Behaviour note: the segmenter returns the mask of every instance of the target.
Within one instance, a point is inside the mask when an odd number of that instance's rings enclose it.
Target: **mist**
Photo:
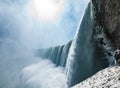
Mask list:
[[[21,79],[24,81],[22,81],[25,87],[26,88],[67,88],[67,79],[64,73],[64,71],[62,67],[55,67],[55,65],[51,62],[48,60],[42,60],[38,63],[36,63],[26,67],[22,70],[21,75]]]
[[[48,60],[44,60],[40,58],[36,58],[34,55],[34,50],[36,49],[43,48],[52,47],[65,44],[70,41],[73,37],[77,28],[80,19],[88,1],[87,0],[83,2],[78,0],[75,2],[72,0],[66,0],[66,4],[58,20],[57,18],[56,21],[52,22],[44,22],[40,20],[39,20],[32,16],[30,11],[31,11],[29,3],[30,3],[30,0],[20,0],[22,1],[14,0],[0,0],[0,88],[66,88],[67,84],[66,81],[66,77],[64,73],[64,69],[60,67],[55,67],[53,63],[52,62]],[[82,7],[84,4],[83,8],[79,8],[79,6]],[[48,84],[49,82],[49,85],[45,85]]]

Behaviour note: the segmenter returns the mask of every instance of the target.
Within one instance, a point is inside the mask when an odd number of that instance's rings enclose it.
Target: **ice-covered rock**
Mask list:
[[[112,66],[114,67],[109,67],[105,69],[100,71],[93,76],[80,83],[73,87],[71,88],[120,88],[120,66]]]

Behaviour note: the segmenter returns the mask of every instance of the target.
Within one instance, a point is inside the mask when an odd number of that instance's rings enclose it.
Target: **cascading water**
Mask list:
[[[98,71],[104,68],[114,64],[115,63],[114,50],[110,41],[105,33],[104,29],[96,19],[97,18],[99,18],[99,16],[96,17],[95,12],[97,10],[93,8],[95,8],[92,3],[91,1],[88,5],[88,8],[87,8],[84,16],[79,29],[71,45],[68,55],[66,66],[66,70],[65,70],[67,75],[68,81],[68,85],[69,87],[74,85],[80,82],[89,77]]]
[[[56,66],[60,66],[65,67],[68,54],[70,46],[71,46],[71,42],[73,41],[71,41],[65,45],[61,46],[53,47],[46,49],[42,49],[36,50],[36,54],[35,52],[36,57],[46,58],[51,60]]]
[[[93,14],[94,14],[92,10],[91,4],[89,4],[87,8],[84,16],[80,27],[79,27],[76,35],[75,38],[74,38],[71,46],[70,49],[67,60],[66,68],[66,72],[68,79],[68,85],[71,86],[72,86],[77,83],[85,79],[85,77],[87,78],[92,72],[93,63],[92,60],[93,62],[93,57],[94,49],[92,41],[93,29],[94,25]]]

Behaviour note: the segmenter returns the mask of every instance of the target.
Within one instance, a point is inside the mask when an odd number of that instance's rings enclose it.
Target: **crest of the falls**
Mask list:
[[[50,59],[55,65],[56,63],[56,66],[60,66],[65,67],[66,63],[66,60],[68,55],[69,49],[71,45],[71,42],[73,41],[71,41],[65,45],[61,46],[53,47],[45,49],[40,49],[36,51],[36,56],[38,57]]]

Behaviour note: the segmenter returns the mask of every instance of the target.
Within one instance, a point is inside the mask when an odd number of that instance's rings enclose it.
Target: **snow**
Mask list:
[[[120,88],[120,67],[118,66],[112,66],[114,67],[109,67],[105,69],[100,71],[93,76],[80,83],[73,87],[71,88]]]

